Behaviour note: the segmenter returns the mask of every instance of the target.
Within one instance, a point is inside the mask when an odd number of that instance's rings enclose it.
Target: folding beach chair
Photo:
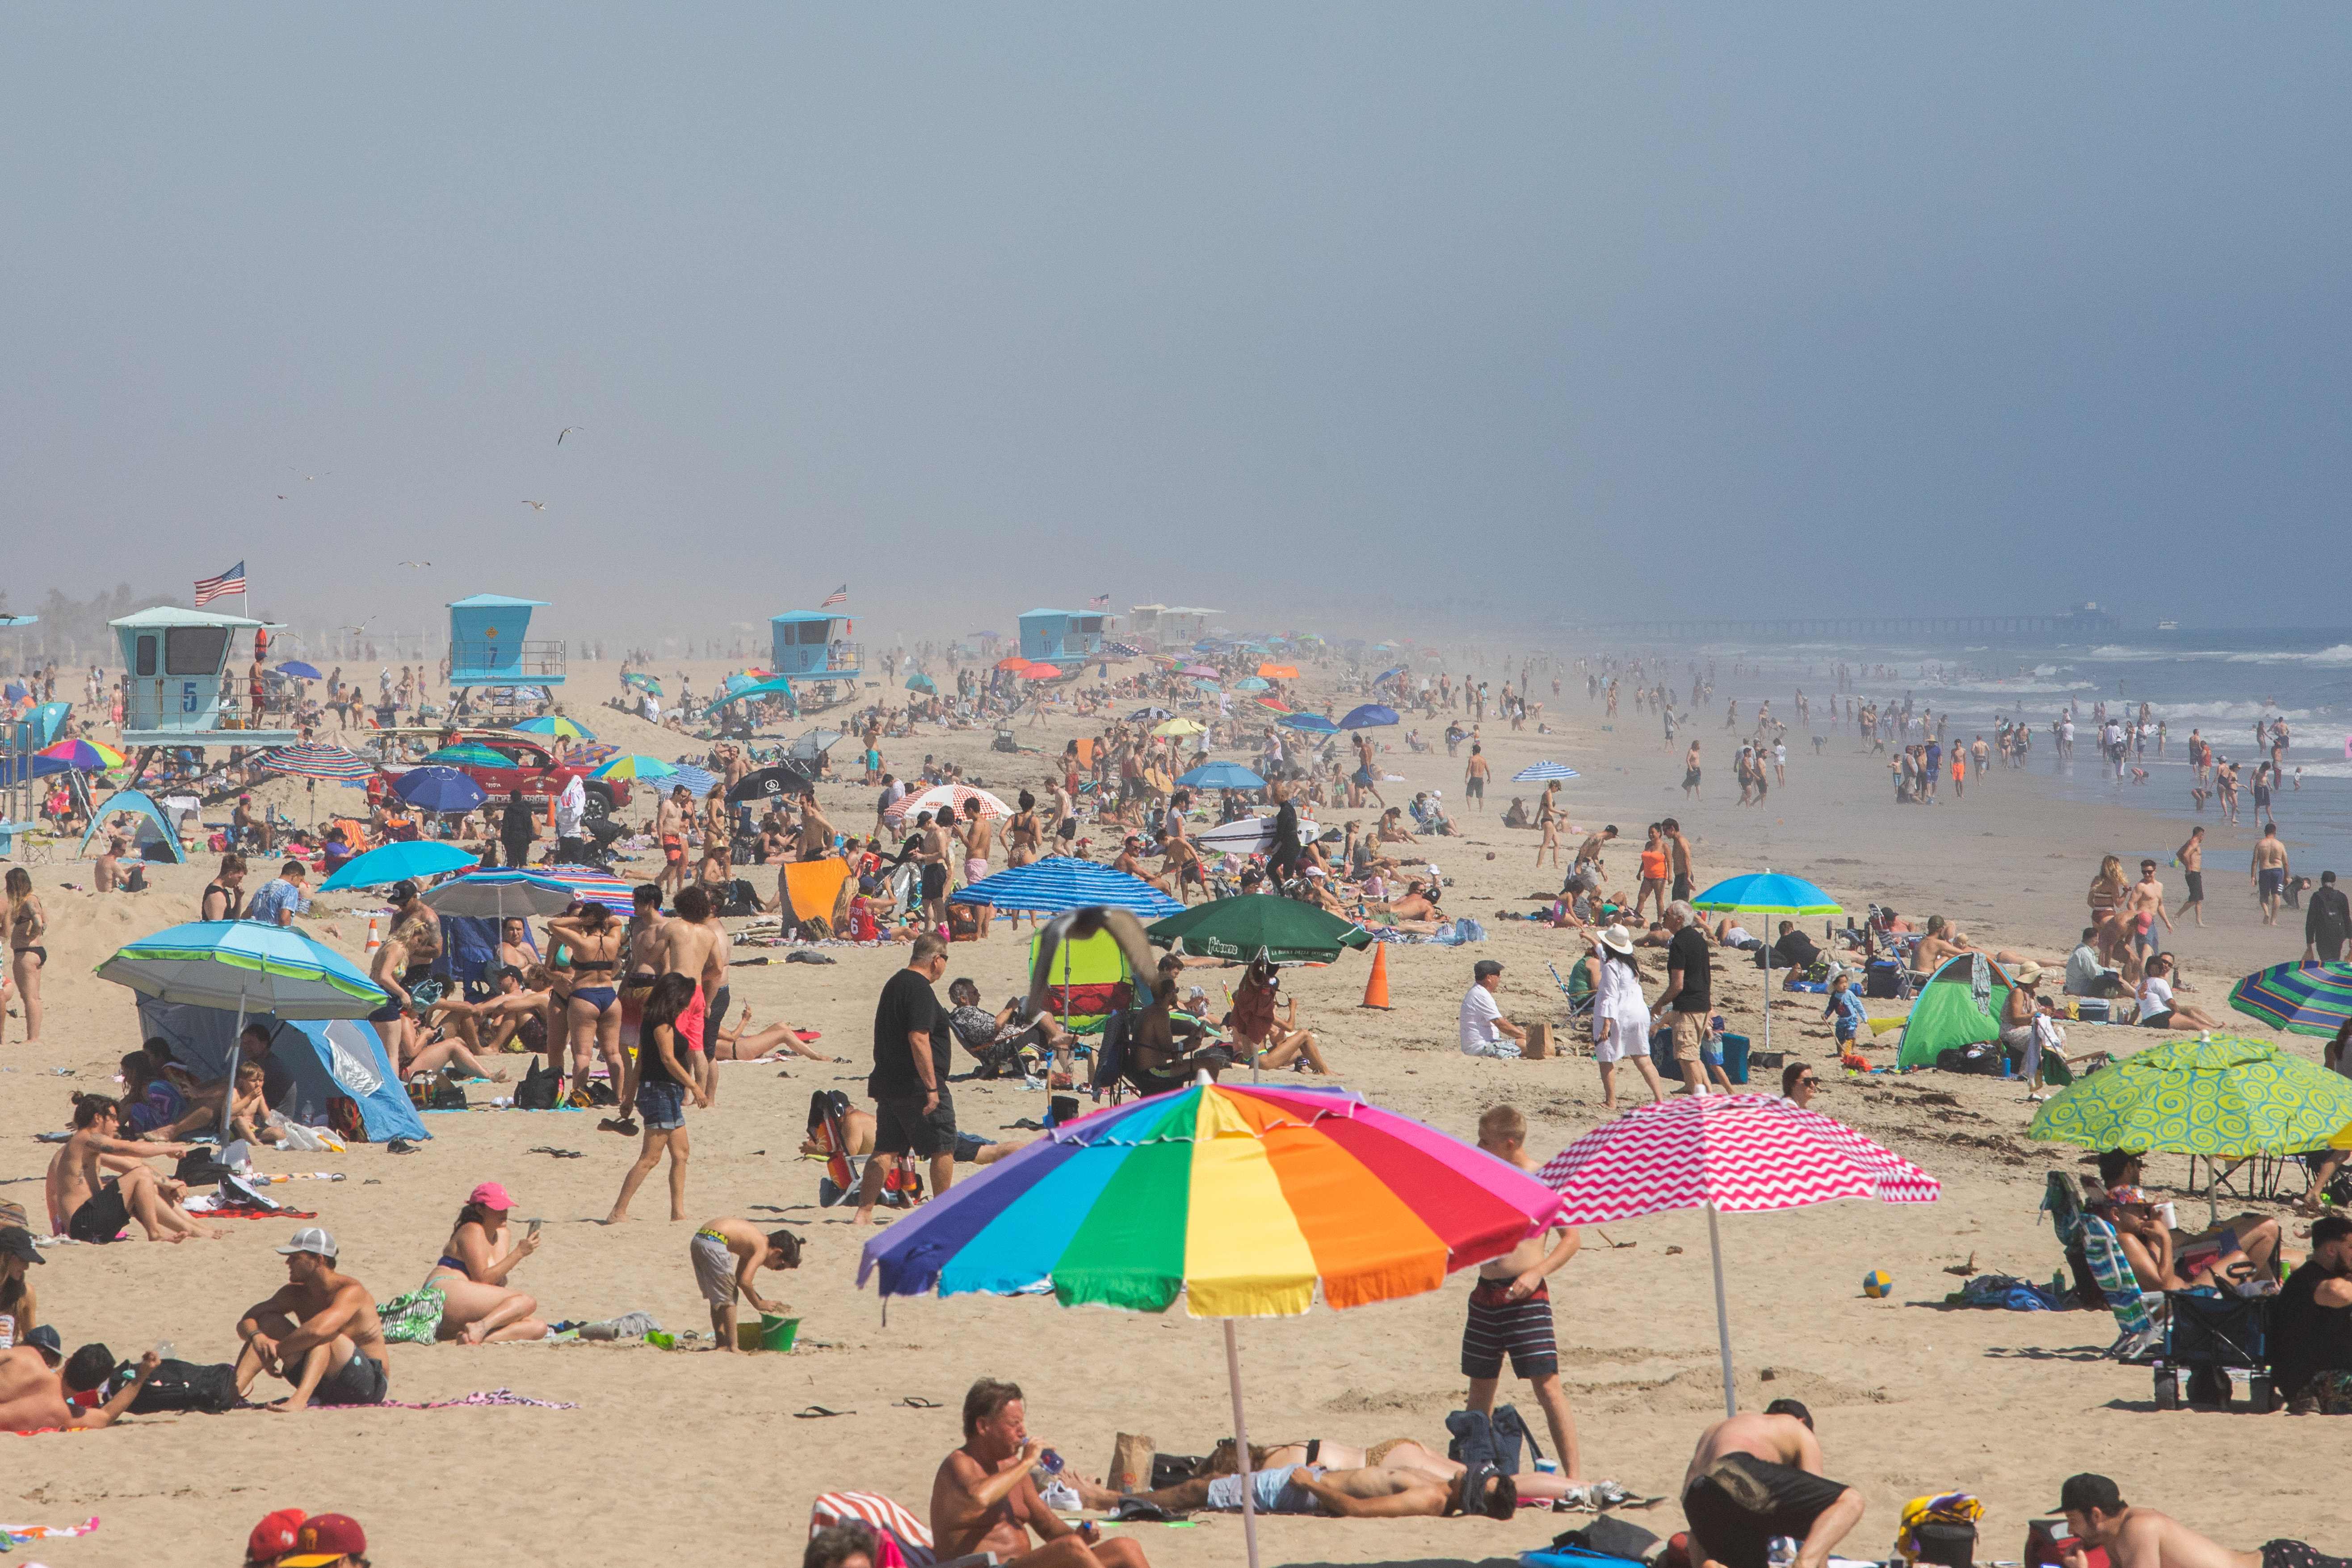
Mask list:
[[[2054,1231],[2076,1276],[2079,1295],[2087,1295],[2086,1286],[2095,1285],[2118,1323],[2119,1338],[2105,1353],[2126,1362],[2147,1362],[2162,1343],[2168,1314],[2164,1294],[2143,1292],[2111,1225],[2084,1209],[2082,1190],[2075,1177],[2063,1170],[2047,1172],[2041,1212],[2050,1215]]]
[[[834,1207],[853,1196],[859,1190],[866,1158],[851,1155],[847,1122],[851,1104],[846,1094],[839,1090],[813,1091],[806,1134],[823,1148],[825,1170],[820,1177],[818,1193],[820,1207]],[[906,1207],[921,1199],[921,1176],[904,1168],[892,1171],[879,1199],[887,1207]]]
[[[1580,961],[1571,970],[1572,979],[1564,979],[1555,965],[1548,961],[1547,967],[1568,1003],[1568,1024],[1590,1023],[1597,1001],[1597,994],[1585,979],[1585,969]]]

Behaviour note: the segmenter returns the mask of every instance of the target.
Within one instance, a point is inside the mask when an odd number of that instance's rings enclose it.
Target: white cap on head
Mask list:
[[[339,1257],[339,1247],[332,1234],[321,1227],[310,1226],[297,1230],[289,1245],[276,1249],[279,1254],[288,1256],[307,1253],[321,1257],[331,1262]]]

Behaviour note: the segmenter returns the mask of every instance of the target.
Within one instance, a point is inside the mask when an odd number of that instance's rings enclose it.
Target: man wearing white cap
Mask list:
[[[236,1331],[245,1343],[235,1372],[241,1396],[263,1370],[295,1385],[293,1393],[266,1407],[280,1413],[304,1408],[314,1400],[330,1405],[381,1405],[389,1391],[384,1337],[372,1295],[361,1282],[337,1271],[338,1243],[324,1228],[308,1227],[296,1231],[289,1245],[276,1249],[286,1258],[289,1283],[244,1314]]]

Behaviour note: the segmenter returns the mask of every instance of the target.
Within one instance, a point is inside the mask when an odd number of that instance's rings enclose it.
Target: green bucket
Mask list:
[[[748,1351],[788,1352],[793,1348],[801,1321],[797,1318],[787,1318],[762,1313],[757,1325],[746,1323],[739,1325],[739,1346]]]

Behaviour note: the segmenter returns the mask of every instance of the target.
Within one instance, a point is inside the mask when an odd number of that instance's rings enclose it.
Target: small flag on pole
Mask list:
[[[200,608],[215,598],[230,595],[244,595],[247,592],[246,564],[241,561],[219,575],[199,580],[194,583],[194,606]]]
[[[847,596],[847,584],[845,583],[821,601],[820,608],[827,608],[845,603]]]
[[[1094,595],[1089,601],[1089,607],[1097,609],[1108,607],[1111,602],[1111,595],[1108,594]]]

